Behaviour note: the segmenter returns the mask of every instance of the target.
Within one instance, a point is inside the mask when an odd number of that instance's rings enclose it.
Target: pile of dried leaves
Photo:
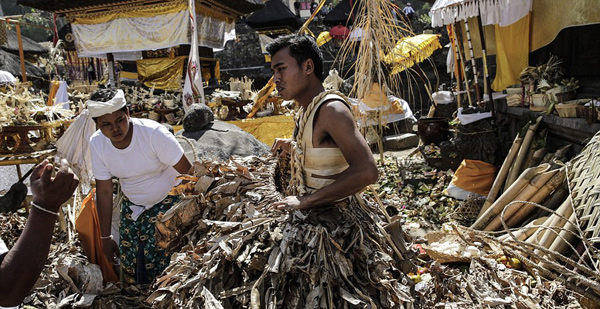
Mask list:
[[[195,164],[194,178],[181,189],[194,191],[190,197],[160,219],[159,232],[162,243],[174,248],[180,242],[187,244],[173,256],[169,266],[155,284],[156,291],[147,300],[157,307],[198,307],[215,308],[266,307],[270,308],[289,307],[335,307],[364,306],[382,308],[394,308],[414,302],[410,291],[411,283],[402,270],[411,269],[410,252],[406,248],[399,224],[384,224],[375,214],[379,211],[369,203],[339,205],[307,211],[280,212],[271,208],[271,204],[281,198],[275,184],[276,160],[251,157],[242,162],[234,160],[227,164],[207,162]]]

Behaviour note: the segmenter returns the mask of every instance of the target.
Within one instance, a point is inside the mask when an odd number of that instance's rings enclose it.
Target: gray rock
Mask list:
[[[214,115],[211,109],[207,105],[203,104],[192,104],[186,113],[183,120],[183,127],[185,131],[190,132],[194,132],[202,130],[206,126],[214,120]]]
[[[410,133],[404,133],[398,135],[388,136],[384,137],[384,145],[385,149],[394,150],[400,150],[409,148],[417,146],[419,142],[419,138],[416,134]]]
[[[184,130],[177,132],[175,136],[183,136],[187,138],[189,143],[181,141],[180,142],[188,158],[193,158],[195,153],[197,160],[207,159],[210,160],[227,161],[233,155],[242,157],[252,155],[267,155],[270,151],[270,147],[258,140],[251,134],[232,124],[216,120],[199,131],[191,132]]]

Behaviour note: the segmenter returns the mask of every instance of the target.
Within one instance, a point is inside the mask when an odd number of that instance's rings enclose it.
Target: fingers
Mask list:
[[[36,166],[33,171],[30,177],[30,181],[32,182],[40,178],[45,167],[48,163],[48,160],[44,160]]]
[[[43,170],[41,175],[40,180],[42,183],[48,183],[51,181],[51,177],[53,170],[53,165],[48,163],[49,164],[44,165]]]

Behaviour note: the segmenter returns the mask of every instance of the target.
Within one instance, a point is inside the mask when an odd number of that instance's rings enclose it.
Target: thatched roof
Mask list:
[[[16,77],[20,78],[22,81],[20,58],[12,53],[7,52],[3,50],[0,50],[0,70],[8,71]],[[26,70],[28,78],[33,77],[41,78],[47,75],[44,70],[26,61]]]
[[[358,9],[358,5],[360,5],[360,0],[343,0],[331,10],[326,16],[323,20],[323,24],[331,26],[342,25],[352,25],[353,21],[351,17],[352,7],[353,5],[355,8],[352,14],[357,14],[359,10]]]
[[[247,17],[245,21],[248,25],[256,30],[262,30],[283,29],[287,28],[291,30],[298,30],[302,25],[301,21],[296,16],[281,0],[268,0],[265,7],[253,13],[248,17]]]
[[[33,40],[22,35],[23,52],[31,54],[41,54],[48,53],[49,50]],[[7,42],[1,45],[0,46],[4,50],[18,55],[19,51],[18,41],[16,32],[12,30],[7,30]]]
[[[17,0],[18,4],[46,11],[58,13],[63,13],[67,11],[79,10],[97,8],[133,3],[135,1],[129,0],[72,0],[68,1],[62,0]],[[223,9],[240,13],[242,15],[248,14],[261,8],[264,6],[261,0],[229,0],[225,1],[205,0],[196,0],[197,4],[214,8],[218,10]]]

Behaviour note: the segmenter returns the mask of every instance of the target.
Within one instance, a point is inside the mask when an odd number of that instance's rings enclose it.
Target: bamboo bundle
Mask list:
[[[517,135],[509,151],[507,156],[504,161],[488,194],[485,202],[480,211],[479,216],[481,216],[489,207],[493,203],[506,179],[510,168],[513,164],[515,158],[520,147],[522,143],[523,139]]]
[[[507,204],[515,199],[520,192],[526,187],[535,176],[542,173],[547,172],[550,166],[549,164],[544,164],[537,167],[526,169],[498,199],[486,210],[484,214],[480,216],[477,220],[471,227],[471,228],[480,230],[485,228],[494,218],[498,216]]]
[[[541,225],[548,219],[548,216],[544,216],[536,219],[531,222],[520,229],[513,233],[512,233],[514,237],[518,240],[524,241],[536,232]],[[503,242],[512,239],[509,233],[498,237],[498,240]]]
[[[556,188],[560,183],[555,185],[545,186],[548,182],[559,170],[553,170],[541,173],[534,177],[530,182],[512,201],[530,201],[536,203],[533,199],[534,197],[539,202],[548,196],[548,194]],[[524,203],[514,203],[506,207],[503,211],[504,220],[512,219],[513,215],[519,210],[524,208]],[[494,231],[499,229],[502,225],[501,223],[502,215],[499,215],[492,219],[492,221],[483,229],[486,231]],[[514,219],[513,224],[523,219],[523,216]]]
[[[576,213],[572,212],[568,220],[556,238],[552,243],[549,248],[549,250],[562,254],[565,252],[569,245],[576,237]]]
[[[555,239],[557,234],[556,230],[561,230],[566,223],[567,222],[566,218],[570,217],[573,212],[572,203],[569,197],[559,208],[556,212],[551,215],[540,228],[540,229],[526,240],[527,243],[537,244],[545,248],[549,248],[552,244]],[[533,252],[538,255],[540,254],[540,251],[537,249]]]
[[[542,116],[539,116],[534,124],[529,126],[529,128],[523,140],[523,142],[519,150],[516,158],[513,165],[510,170],[506,183],[505,187],[509,187],[514,182],[517,177],[522,171],[523,166],[528,153],[535,134],[540,124],[541,124]]]
[[[548,149],[545,147],[538,149],[537,150],[533,152],[531,160],[528,161],[528,165],[526,166],[527,168],[539,165],[545,156],[548,152]]]
[[[547,198],[550,193],[554,191],[563,184],[566,176],[566,171],[563,167],[559,170],[554,170],[550,172],[554,172],[551,178],[540,188],[535,193],[528,201],[535,203],[540,203]],[[535,206],[531,204],[523,204],[511,217],[509,214],[505,220],[508,227],[512,227],[516,226],[535,210]]]

